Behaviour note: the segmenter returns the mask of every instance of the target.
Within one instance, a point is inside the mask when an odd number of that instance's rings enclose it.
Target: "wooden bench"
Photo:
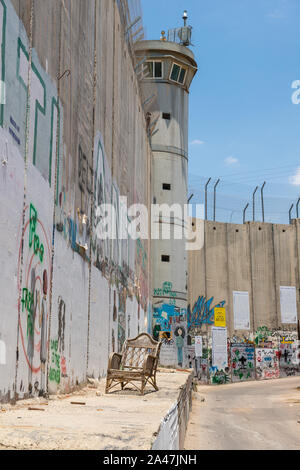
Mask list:
[[[112,353],[109,359],[107,374],[106,387],[105,394],[114,387],[120,383],[122,390],[130,383],[143,395],[147,383],[151,384],[157,392],[158,390],[156,379],[157,367],[160,353],[161,343],[154,340],[147,333],[143,333],[132,339],[127,339],[124,343],[121,354],[116,353]],[[133,382],[141,382],[140,388]]]

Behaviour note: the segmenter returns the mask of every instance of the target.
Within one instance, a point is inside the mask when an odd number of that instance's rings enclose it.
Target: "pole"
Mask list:
[[[296,209],[297,219],[299,218],[299,209],[300,197],[299,197],[296,205]]]
[[[215,222],[216,218],[216,189],[219,183],[220,183],[220,179],[218,179],[214,187],[214,215],[213,219]]]
[[[207,189],[209,184],[211,180],[211,179],[210,177],[205,186],[205,220],[207,220]]]
[[[247,208],[249,207],[249,203],[248,202],[243,211],[243,224],[245,224],[245,220]]]
[[[261,188],[261,196],[262,212],[262,217],[264,223],[265,221],[264,205],[264,196],[263,194],[264,188],[266,184],[266,182],[264,182]]]
[[[289,210],[289,223],[291,224],[292,219],[291,212],[292,214],[292,210],[294,206],[294,204],[292,204]]]
[[[255,222],[255,195],[258,189],[258,186],[257,186],[254,191],[252,196],[253,200],[253,222]]]

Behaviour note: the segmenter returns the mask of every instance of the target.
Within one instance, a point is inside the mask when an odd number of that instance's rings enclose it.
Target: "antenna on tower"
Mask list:
[[[186,9],[183,13],[184,27],[185,27],[187,26],[187,22],[188,16]]]
[[[188,15],[187,10],[184,10],[182,18],[184,22],[184,26],[180,28],[172,29],[168,31],[168,41],[173,42],[179,43],[179,44],[187,47],[191,45],[192,27],[187,25]]]

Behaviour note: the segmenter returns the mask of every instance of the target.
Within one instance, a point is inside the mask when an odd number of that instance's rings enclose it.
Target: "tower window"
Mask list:
[[[169,264],[170,260],[170,256],[168,255],[162,255],[161,257],[161,261],[164,262],[168,262]]]
[[[171,114],[169,113],[163,113],[162,115],[163,119],[168,120],[172,119],[171,118]]]
[[[171,190],[171,184],[165,183],[164,182],[162,186],[163,190]]]
[[[186,76],[186,69],[175,63],[173,63],[173,64],[170,76],[170,80],[181,84],[184,84]]]
[[[147,61],[144,70],[144,77],[147,78],[163,78],[163,66],[162,61]]]

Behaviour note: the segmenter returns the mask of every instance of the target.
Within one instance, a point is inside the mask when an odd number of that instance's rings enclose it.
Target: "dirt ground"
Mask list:
[[[20,401],[15,406],[9,405],[0,405],[0,449],[38,449],[65,450],[69,449],[116,450],[149,450],[163,418],[177,399],[179,394],[179,388],[185,384],[189,374],[185,372],[171,371],[163,371],[158,374],[157,382],[160,390],[156,392],[148,385],[144,396],[139,395],[136,391],[132,390],[117,391],[108,395],[104,393],[105,379],[88,386],[82,390],[71,395],[52,396],[48,401],[42,398]],[[71,404],[71,402],[83,403],[85,404]]]
[[[247,382],[217,386],[198,386],[198,392],[194,398],[185,443],[185,450],[255,450],[300,449],[300,377],[290,377],[285,379]]]

